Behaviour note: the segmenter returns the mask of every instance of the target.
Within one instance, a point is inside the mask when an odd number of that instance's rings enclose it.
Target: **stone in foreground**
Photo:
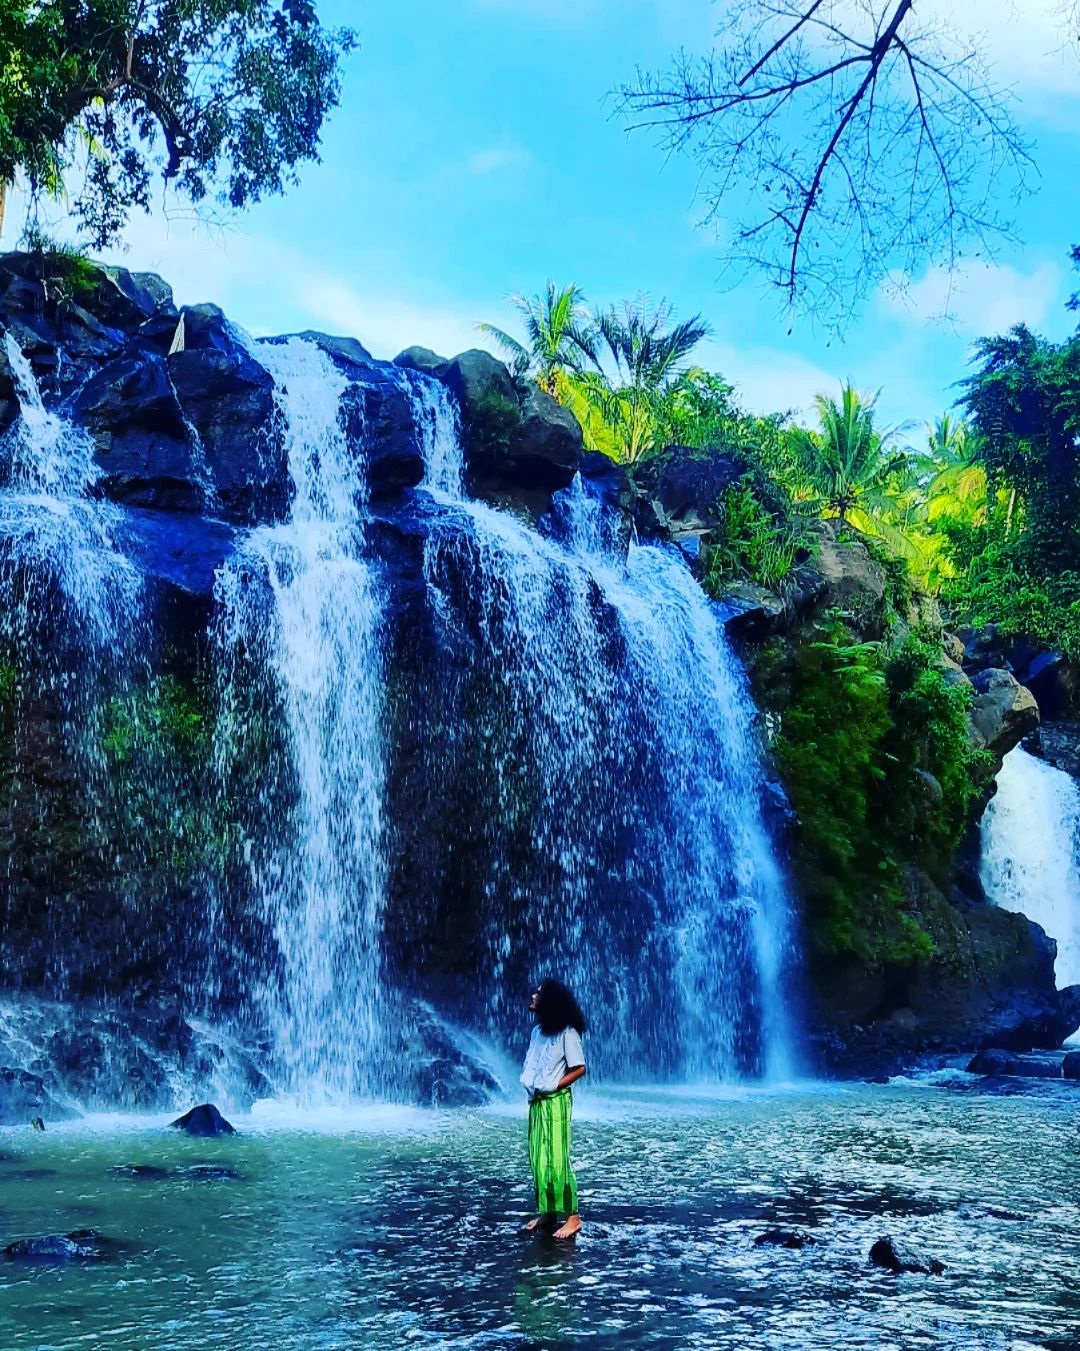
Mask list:
[[[812,1236],[801,1231],[781,1228],[772,1228],[757,1236],[754,1241],[755,1247],[768,1246],[780,1247],[793,1250],[799,1250],[806,1246],[812,1246],[817,1242]]]
[[[891,1237],[885,1235],[873,1244],[869,1255],[871,1263],[895,1274],[917,1274],[938,1275],[944,1272],[945,1266],[939,1259],[931,1258],[895,1243]]]

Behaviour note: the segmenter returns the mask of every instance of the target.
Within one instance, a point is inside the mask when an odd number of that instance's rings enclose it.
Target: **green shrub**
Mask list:
[[[87,257],[80,249],[54,241],[37,227],[30,227],[24,234],[24,243],[28,251],[40,255],[58,300],[70,300],[95,288],[101,278],[101,268]]]
[[[785,652],[776,650],[754,670],[763,702],[780,716],[773,748],[777,767],[800,823],[794,861],[814,953],[823,959],[851,953],[869,965],[895,965],[927,960],[933,953],[933,941],[907,905],[904,883],[905,868],[915,866],[943,879],[968,818],[979,766],[967,739],[966,692],[949,684],[933,645],[915,636],[889,652],[877,643],[856,643],[838,626],[825,639]],[[930,776],[941,786],[940,802]]]
[[[759,500],[752,475],[748,475],[725,492],[720,525],[711,532],[706,548],[705,569],[705,586],[714,596],[722,593],[725,583],[734,578],[746,578],[764,587],[777,587],[791,573],[802,545],[800,537],[790,524],[778,519]]]

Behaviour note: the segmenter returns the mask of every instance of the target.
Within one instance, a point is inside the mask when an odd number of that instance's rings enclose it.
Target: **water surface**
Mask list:
[[[578,1105],[576,1156],[587,1228],[577,1243],[563,1248],[518,1233],[528,1202],[523,1112],[516,1108],[434,1113],[381,1108],[307,1120],[269,1108],[237,1122],[243,1134],[220,1141],[189,1141],[153,1125],[113,1119],[31,1132],[0,1132],[3,1240],[90,1226],[128,1245],[114,1261],[86,1267],[0,1267],[0,1346],[9,1349],[135,1348],[151,1351],[429,1347],[764,1348],[1071,1348],[1080,1347],[1080,1205],[1076,1188],[1077,1100],[1063,1086],[1030,1096],[998,1097],[928,1086],[859,1087],[706,1095],[656,1090],[585,1095]],[[892,1277],[867,1265],[869,1246],[885,1232],[947,1262],[944,1277]],[[817,1242],[799,1252],[754,1247],[754,1237],[774,1223],[804,1228]],[[236,1180],[208,1181],[183,1171],[208,1162],[239,1172]],[[166,1178],[130,1179],[110,1171],[127,1163],[169,1169]]]

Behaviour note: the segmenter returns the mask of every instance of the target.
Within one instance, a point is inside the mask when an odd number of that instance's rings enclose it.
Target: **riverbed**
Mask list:
[[[383,1106],[312,1114],[264,1103],[235,1121],[239,1135],[211,1141],[186,1139],[154,1120],[98,1117],[46,1130],[0,1130],[0,1245],[27,1236],[91,1228],[121,1245],[108,1260],[82,1265],[0,1263],[0,1346],[7,1351],[103,1348],[151,1351],[432,1347],[479,1348],[833,1348],[907,1351],[925,1347],[1073,1351],[1080,1346],[1080,1191],[1076,1179],[1080,1093],[1067,1085],[1000,1097],[957,1075],[953,1083],[797,1087],[784,1090],[590,1090],[577,1101],[575,1155],[586,1228],[568,1246],[520,1234],[528,1202],[523,1109],[515,1104],[473,1111],[424,1112]],[[868,1264],[869,1247],[884,1233],[946,1263],[943,1276],[891,1275]],[[815,1241],[799,1251],[756,1245],[754,1239],[776,1224],[802,1230]]]

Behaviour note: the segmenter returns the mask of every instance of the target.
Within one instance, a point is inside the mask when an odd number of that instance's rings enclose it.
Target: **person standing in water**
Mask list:
[[[571,1086],[585,1075],[586,1067],[581,1038],[587,1028],[585,1018],[572,992],[558,980],[546,979],[531,995],[528,1007],[535,1020],[520,1080],[529,1097],[528,1144],[535,1186],[537,1216],[525,1225],[525,1230],[554,1229],[553,1238],[566,1241],[581,1231],[576,1182],[570,1162],[572,1101]],[[559,1213],[567,1217],[561,1227],[555,1227]]]

